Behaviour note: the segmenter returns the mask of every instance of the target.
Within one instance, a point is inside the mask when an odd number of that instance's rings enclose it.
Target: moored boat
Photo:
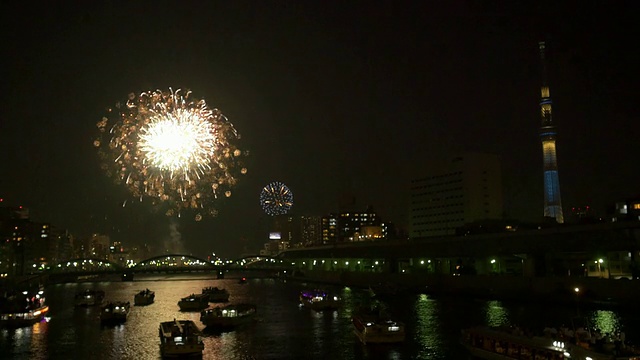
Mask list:
[[[137,293],[134,297],[134,305],[138,306],[142,306],[151,304],[154,302],[155,296],[155,292],[148,289],[146,289]]]
[[[192,294],[183,298],[178,302],[178,307],[179,305],[181,311],[199,311],[204,309],[208,307],[208,295],[204,294]]]
[[[252,304],[242,303],[238,304],[234,304],[221,307],[210,308],[203,311],[201,313],[200,321],[206,326],[210,328],[226,328],[233,327],[251,322],[254,318],[257,310],[256,306]]]
[[[383,311],[377,309],[361,310],[355,312],[352,318],[352,322],[354,329],[354,333],[363,344],[399,343],[405,341],[405,326],[403,322],[399,321]]]
[[[621,360],[640,360],[640,354],[636,353],[632,347],[604,350],[608,347],[600,347],[600,349],[590,346],[588,342],[581,341],[579,337],[559,339],[548,336],[538,336],[522,332],[515,328],[491,327],[480,326],[462,330],[461,343],[469,352],[472,356],[482,359],[562,359]]]
[[[324,290],[318,289],[312,290],[304,290],[300,292],[299,299],[302,305],[303,305],[317,311],[326,310],[332,310],[340,308],[342,305],[342,299],[338,296],[334,294],[331,294]]]
[[[217,287],[207,287],[202,289],[202,294],[206,294],[208,297],[208,301],[211,302],[227,302],[229,298],[230,294],[229,293],[225,288],[221,289]]]
[[[130,302],[109,302],[101,308],[100,320],[104,324],[117,324],[126,322],[127,316],[129,312],[130,308]]]
[[[159,329],[161,355],[164,357],[172,357],[201,356],[204,349],[204,344],[202,338],[202,334],[193,321],[189,320],[175,320],[161,323]]]
[[[76,293],[75,298],[75,307],[88,306],[93,306],[101,304],[105,296],[105,292],[101,290],[94,290],[88,289],[81,292]]]
[[[18,327],[31,325],[44,319],[50,308],[46,304],[44,294],[44,290],[38,289],[36,290],[14,291],[5,295],[0,301],[0,325],[6,327]]]

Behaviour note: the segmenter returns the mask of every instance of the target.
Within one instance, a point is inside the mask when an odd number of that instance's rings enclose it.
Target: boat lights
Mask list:
[[[566,347],[565,346],[564,342],[558,341],[554,341],[553,344],[554,347],[562,348]]]

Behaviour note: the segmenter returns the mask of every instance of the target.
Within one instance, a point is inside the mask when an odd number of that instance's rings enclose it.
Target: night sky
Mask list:
[[[39,6],[29,2],[2,3],[2,93],[0,139],[3,154],[0,193],[4,205],[29,207],[33,221],[48,222],[80,236],[103,232],[127,245],[179,241],[184,250],[202,256],[213,251],[222,256],[236,256],[246,247],[255,253],[266,240],[269,219],[258,203],[260,188],[272,181],[283,181],[294,193],[293,215],[321,215],[337,210],[340,198],[354,196],[360,210],[371,204],[384,220],[408,228],[410,180],[429,171],[431,163],[465,150],[499,154],[502,162],[507,216],[525,221],[542,219],[542,149],[538,138],[540,70],[538,41],[547,40],[550,89],[554,104],[561,192],[565,213],[573,206],[589,205],[602,214],[615,201],[640,194],[639,51],[637,37],[637,8],[632,1],[534,1],[450,1],[397,2],[339,1],[193,1],[75,2],[61,1]],[[196,223],[191,217],[169,218],[143,204],[121,207],[128,193],[103,174],[92,141],[98,136],[96,125],[108,107],[125,100],[129,93],[170,87],[188,89],[225,113],[242,136],[239,146],[250,151],[248,174],[241,178],[231,197],[218,202],[219,215]]]

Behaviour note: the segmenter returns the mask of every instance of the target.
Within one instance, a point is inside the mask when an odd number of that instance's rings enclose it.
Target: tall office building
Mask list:
[[[539,134],[542,142],[543,158],[544,190],[544,217],[554,218],[559,223],[563,223],[564,221],[560,192],[556,148],[556,139],[557,131],[552,119],[552,102],[548,85],[545,53],[546,51],[545,42],[539,42],[539,47],[542,66],[542,79],[540,109],[541,109],[541,126]]]
[[[410,238],[456,235],[457,231],[466,225],[477,221],[503,219],[503,204],[501,170],[499,159],[496,155],[475,153],[465,153],[438,167],[434,167],[429,175],[411,181]]]
[[[338,229],[337,238],[337,242],[371,241],[381,239],[382,235],[381,221],[374,210],[372,206],[368,206],[364,212],[351,210],[349,211],[344,210],[340,212],[337,224]]]
[[[303,246],[317,246],[322,244],[322,229],[321,231],[322,217],[320,216],[300,216],[301,224],[301,241]]]
[[[322,245],[332,244],[336,244],[338,237],[338,216],[335,214],[330,214],[322,217],[321,221]]]

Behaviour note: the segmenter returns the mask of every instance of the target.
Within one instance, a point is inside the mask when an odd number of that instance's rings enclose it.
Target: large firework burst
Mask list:
[[[276,181],[269,184],[263,188],[260,194],[260,202],[264,211],[269,215],[273,216],[286,214],[291,208],[293,204],[293,194],[289,188],[285,184]]]
[[[170,90],[165,92],[159,90],[144,92],[139,95],[131,94],[125,105],[117,104],[97,125],[101,136],[94,141],[103,161],[102,168],[119,184],[124,184],[138,200],[151,197],[153,204],[168,204],[167,216],[178,215],[185,209],[196,209],[196,220],[202,219],[202,214],[216,215],[217,211],[213,205],[219,194],[229,197],[239,175],[248,172],[242,164],[242,157],[249,154],[238,149],[234,143],[240,136],[230,121],[217,109],[210,109],[204,99],[192,99],[190,93]]]

